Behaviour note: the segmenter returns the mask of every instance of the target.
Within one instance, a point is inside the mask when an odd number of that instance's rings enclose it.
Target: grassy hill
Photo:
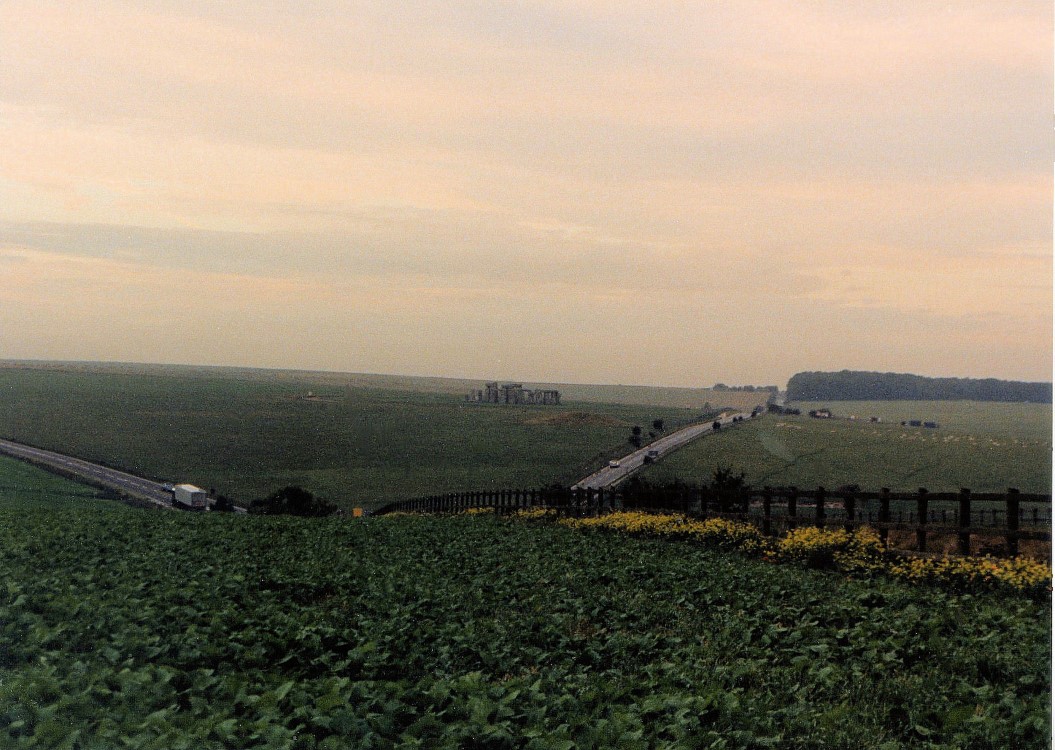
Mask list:
[[[558,407],[469,404],[463,395],[475,382],[430,378],[218,368],[70,363],[8,363],[0,368],[0,435],[76,455],[163,480],[186,481],[212,488],[245,504],[287,484],[298,484],[345,507],[372,507],[388,501],[444,492],[570,483],[627,448],[631,427],[663,419],[668,429],[704,414],[703,404],[748,406],[767,394],[628,386],[563,386],[564,404]],[[770,416],[716,439],[704,439],[660,462],[644,475],[649,479],[701,481],[719,465],[745,471],[751,484],[841,485],[854,482],[866,488],[1001,491],[1012,485],[1027,493],[1051,491],[1051,405],[956,402],[854,402],[799,405],[805,409],[828,405],[838,417],[859,416],[859,421]],[[939,422],[938,430],[906,429],[896,423],[907,418]]]
[[[0,370],[90,374],[176,377],[183,379],[220,379],[262,383],[286,383],[305,387],[324,386],[464,396],[470,389],[480,389],[485,379],[442,378],[437,377],[273,369],[154,364],[0,360]],[[564,401],[593,403],[667,407],[697,411],[708,405],[716,409],[730,408],[750,410],[753,406],[766,403],[768,392],[744,392],[695,388],[605,384],[580,384],[533,382],[524,384],[532,388],[561,390]],[[512,382],[507,379],[489,378],[503,382]]]
[[[804,412],[803,416],[767,416],[715,440],[700,440],[641,474],[651,481],[663,482],[678,478],[688,481],[704,481],[718,465],[745,472],[751,485],[837,486],[855,483],[872,490],[885,486],[897,491],[925,487],[933,491],[956,491],[963,486],[978,492],[1001,492],[1012,486],[1026,492],[1050,493],[1052,472],[1051,405],[963,402],[852,402],[796,403]],[[807,409],[829,406],[838,419],[820,420],[804,416]],[[899,421],[915,419],[937,422],[939,429],[901,427]],[[869,423],[870,416],[881,417],[881,423]]]
[[[466,404],[464,383],[397,377],[129,365],[12,365],[0,368],[0,435],[75,455],[162,480],[187,481],[213,489],[246,503],[287,484],[299,484],[344,506],[371,506],[391,500],[448,491],[544,485],[554,481],[573,482],[626,444],[632,427],[661,419],[671,426],[700,416],[704,411],[669,405],[688,398],[683,392],[662,399],[662,389],[643,389],[633,394],[613,392],[613,403],[573,399],[574,389],[560,407]],[[603,399],[606,387],[599,386],[582,392]]]

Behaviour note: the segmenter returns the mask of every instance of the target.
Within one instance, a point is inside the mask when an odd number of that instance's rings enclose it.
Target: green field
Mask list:
[[[623,451],[633,425],[649,426],[655,418],[672,425],[701,415],[701,411],[660,406],[574,402],[558,407],[467,404],[461,395],[437,390],[410,391],[411,379],[367,376],[306,375],[218,369],[74,366],[46,368],[0,367],[0,436],[79,456],[156,479],[199,484],[247,503],[287,484],[298,484],[345,507],[370,507],[386,501],[448,491],[539,486],[557,481],[569,483],[587,474],[614,451]],[[391,387],[367,387],[362,378]],[[436,385],[426,379],[423,390]]]
[[[178,377],[182,379],[223,379],[262,383],[286,383],[308,388],[331,387],[441,394],[463,397],[470,389],[481,389],[484,384],[484,379],[444,378],[440,377],[273,369],[125,363],[60,362],[0,360],[0,368],[64,373]],[[692,410],[732,408],[750,410],[754,405],[766,403],[769,393],[764,391],[750,392],[696,388],[606,384],[579,384],[532,382],[527,387],[560,390],[565,401],[593,403],[667,407]],[[510,380],[498,378],[503,383]]]
[[[196,483],[246,504],[287,484],[298,484],[347,508],[452,491],[541,486],[557,481],[570,484],[626,449],[631,427],[663,418],[668,428],[703,414],[702,408],[681,408],[715,395],[713,391],[622,386],[564,386],[565,404],[559,407],[468,404],[462,398],[471,381],[392,376],[135,365],[50,364],[8,366],[0,367],[0,435],[101,462],[158,480]],[[643,475],[650,479],[704,481],[718,465],[745,471],[752,485],[836,486],[855,483],[865,488],[1001,491],[1012,485],[1025,492],[1051,492],[1051,405],[952,402],[847,402],[822,404],[841,416],[857,415],[860,419],[812,420],[806,417],[772,417],[698,442],[662,461]],[[901,428],[901,419],[938,421],[938,430]],[[882,417],[882,424],[868,423],[869,416]]]
[[[706,480],[718,465],[744,472],[750,485],[763,486],[835,487],[857,483],[866,491],[885,487],[909,492],[923,486],[932,491],[956,491],[966,486],[976,492],[1002,492],[1013,486],[1024,492],[1050,493],[1052,472],[1051,405],[960,402],[831,402],[822,404],[794,404],[803,410],[803,416],[768,415],[716,439],[702,439],[644,472],[641,476],[657,483],[678,479],[695,482]],[[829,407],[839,419],[819,420],[804,416],[808,409]],[[914,419],[939,422],[939,429],[901,427],[899,421]],[[871,415],[883,419],[880,423],[868,422]]]
[[[407,517],[306,519],[146,512],[103,501],[56,503],[30,495],[0,499],[0,743],[9,748],[477,748],[1042,747],[1050,740],[1050,605],[1012,596],[960,595],[885,580],[861,581],[702,550],[687,542],[648,540],[484,517]]]
[[[62,478],[20,461],[4,456],[0,456],[0,503],[33,499],[45,502],[54,508],[65,508],[71,504],[80,505],[98,500],[101,494],[98,490],[70,480]]]

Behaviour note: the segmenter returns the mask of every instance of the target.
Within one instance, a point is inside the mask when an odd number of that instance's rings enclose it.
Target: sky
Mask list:
[[[1045,381],[1052,380],[1053,12],[1051,1],[955,2],[572,0],[369,2],[1,1],[0,6],[0,358],[207,364],[561,382],[693,386],[784,383],[797,371],[852,369]]]

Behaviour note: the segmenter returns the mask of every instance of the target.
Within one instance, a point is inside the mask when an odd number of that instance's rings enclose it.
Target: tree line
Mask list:
[[[838,372],[803,372],[795,374],[788,382],[787,399],[795,401],[846,400],[962,400],[1014,402],[1052,403],[1052,383],[1012,381],[994,379],[948,378],[933,378],[910,374],[842,370]]]

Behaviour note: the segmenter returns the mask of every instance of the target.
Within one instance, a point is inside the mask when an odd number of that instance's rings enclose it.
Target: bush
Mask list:
[[[264,499],[253,500],[248,510],[251,513],[269,515],[290,515],[306,517],[321,517],[330,515],[337,511],[337,506],[330,502],[316,497],[310,492],[300,486],[288,486],[273,493]]]
[[[871,529],[859,529],[852,533],[842,529],[823,529],[812,527],[800,527],[790,531],[776,543],[776,555],[782,559],[804,563],[809,567],[823,569],[838,569],[846,572],[867,573],[884,568],[884,551],[877,535]]]

